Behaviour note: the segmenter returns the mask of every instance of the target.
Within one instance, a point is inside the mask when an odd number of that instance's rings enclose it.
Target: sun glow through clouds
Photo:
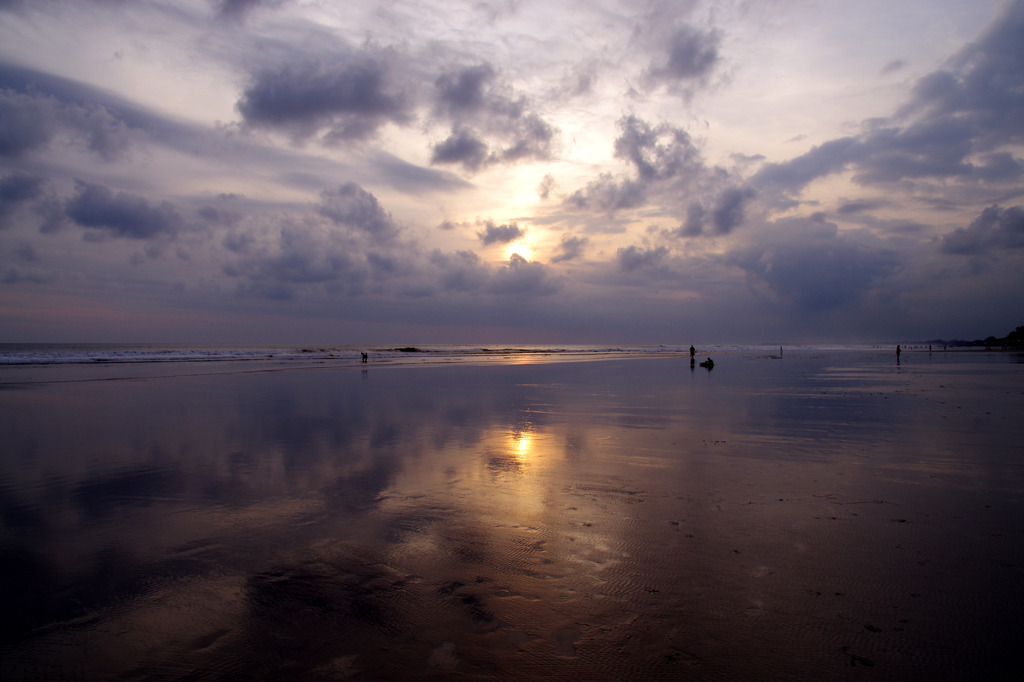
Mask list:
[[[527,245],[521,242],[509,244],[506,250],[506,260],[510,259],[514,255],[518,255],[528,261],[532,261],[532,249]]]

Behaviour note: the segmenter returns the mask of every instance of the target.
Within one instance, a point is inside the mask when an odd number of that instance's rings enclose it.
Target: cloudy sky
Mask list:
[[[1024,1],[991,0],[670,0],[566,0],[333,2],[329,0],[0,0],[0,341],[94,341],[361,343],[659,343],[873,341],[1002,335],[1024,321]]]

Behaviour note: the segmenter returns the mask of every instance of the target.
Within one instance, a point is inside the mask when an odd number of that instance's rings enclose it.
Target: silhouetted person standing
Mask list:
[[[691,359],[692,358],[695,356],[695,348],[692,344],[689,349]]]
[[[901,346],[898,344],[896,348],[896,353],[897,363],[898,361],[899,363],[902,350],[901,351]]]

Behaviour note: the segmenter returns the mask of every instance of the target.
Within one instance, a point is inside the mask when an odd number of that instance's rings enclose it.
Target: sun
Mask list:
[[[529,262],[532,258],[532,249],[526,244],[521,242],[509,244],[506,250],[506,260],[510,259],[513,254],[517,254]]]

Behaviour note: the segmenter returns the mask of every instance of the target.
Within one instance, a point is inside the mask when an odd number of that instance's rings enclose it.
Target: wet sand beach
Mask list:
[[[913,680],[1005,679],[1017,671],[1024,589],[1024,362],[1014,353],[904,353],[900,365],[888,350],[786,350],[785,357],[742,349],[715,356],[715,369],[691,368],[688,357],[440,364],[431,366],[331,365],[269,371],[169,371],[0,370],[0,570],[5,583],[0,626],[0,679],[266,679]]]

